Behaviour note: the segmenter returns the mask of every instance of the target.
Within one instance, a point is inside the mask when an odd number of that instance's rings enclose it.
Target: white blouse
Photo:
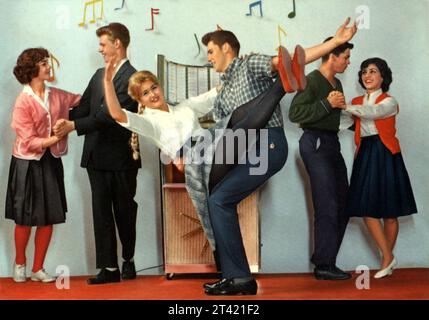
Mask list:
[[[187,99],[175,106],[168,105],[169,112],[163,111],[157,109],[145,108],[143,113],[139,114],[123,109],[127,116],[127,122],[124,123],[118,122],[122,126],[147,138],[173,160],[177,153],[190,137],[197,133],[198,130],[202,129],[199,123],[198,118],[206,114],[212,110],[217,93],[216,87],[209,91],[201,95]]]
[[[364,137],[379,134],[375,124],[374,120],[379,119],[384,119],[396,115],[398,112],[398,104],[394,97],[387,97],[377,104],[375,102],[379,96],[384,92],[380,89],[370,94],[366,94],[364,97],[363,104],[361,105],[347,105],[344,111],[355,116],[359,117],[361,120],[361,137]]]

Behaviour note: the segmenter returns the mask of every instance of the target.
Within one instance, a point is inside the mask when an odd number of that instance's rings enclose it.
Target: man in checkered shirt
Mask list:
[[[267,170],[264,175],[250,175],[250,168],[257,166],[248,161],[244,164],[238,164],[229,172],[227,176],[214,187],[209,197],[209,211],[216,244],[216,259],[222,271],[222,280],[204,285],[206,294],[213,295],[254,295],[257,291],[257,284],[250,271],[244,248],[237,215],[237,205],[283,167],[287,159],[288,147],[283,127],[283,121],[280,106],[277,107],[266,127],[268,134]],[[254,54],[242,59],[238,58],[240,47],[239,41],[231,31],[218,30],[207,34],[202,38],[203,45],[207,46],[208,60],[217,72],[222,72],[222,87],[215,101],[214,114],[219,119],[226,117],[239,106],[249,101],[265,91],[272,85],[272,77],[277,71],[280,58],[264,55]],[[346,42],[352,38],[357,30],[356,23],[349,27],[349,17],[338,30],[335,36],[329,41],[305,50],[305,64],[315,61],[341,44]],[[260,146],[258,142],[252,147],[257,149],[255,154],[260,154]]]

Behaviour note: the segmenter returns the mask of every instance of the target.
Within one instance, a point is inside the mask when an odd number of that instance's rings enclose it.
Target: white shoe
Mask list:
[[[32,281],[40,281],[44,283],[54,282],[56,279],[56,277],[49,275],[43,268],[35,273],[33,271],[31,278]]]
[[[385,268],[377,272],[374,276],[374,278],[378,279],[392,274],[393,272],[394,267],[397,265],[397,261],[395,257],[394,257],[390,264]]]
[[[14,271],[13,280],[18,283],[26,282],[27,281],[26,272],[26,266],[25,264],[19,265],[20,264],[15,264],[14,267]]]

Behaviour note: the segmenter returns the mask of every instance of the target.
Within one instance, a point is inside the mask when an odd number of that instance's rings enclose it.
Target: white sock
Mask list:
[[[112,272],[117,270],[117,268],[107,268],[105,269]]]

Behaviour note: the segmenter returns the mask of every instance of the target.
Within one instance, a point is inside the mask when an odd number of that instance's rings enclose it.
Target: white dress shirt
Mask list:
[[[370,94],[365,94],[362,105],[347,105],[345,111],[346,112],[358,117],[361,119],[361,137],[364,137],[379,134],[375,124],[374,120],[380,119],[384,119],[396,115],[398,112],[398,104],[394,97],[387,97],[377,104],[375,102],[379,96],[384,92],[380,89]]]
[[[130,59],[127,58],[123,58],[125,59],[120,60],[115,67],[115,68],[112,79],[114,79],[114,78],[119,70],[122,66],[122,65]]]
[[[142,114],[133,113],[123,109],[127,116],[127,122],[124,123],[118,122],[122,126],[147,138],[173,160],[176,157],[177,153],[190,137],[197,134],[198,130],[202,129],[199,123],[198,118],[210,112],[213,107],[217,92],[216,87],[209,91],[196,97],[192,97],[175,106],[168,105],[169,112],[156,109],[146,108]]]

